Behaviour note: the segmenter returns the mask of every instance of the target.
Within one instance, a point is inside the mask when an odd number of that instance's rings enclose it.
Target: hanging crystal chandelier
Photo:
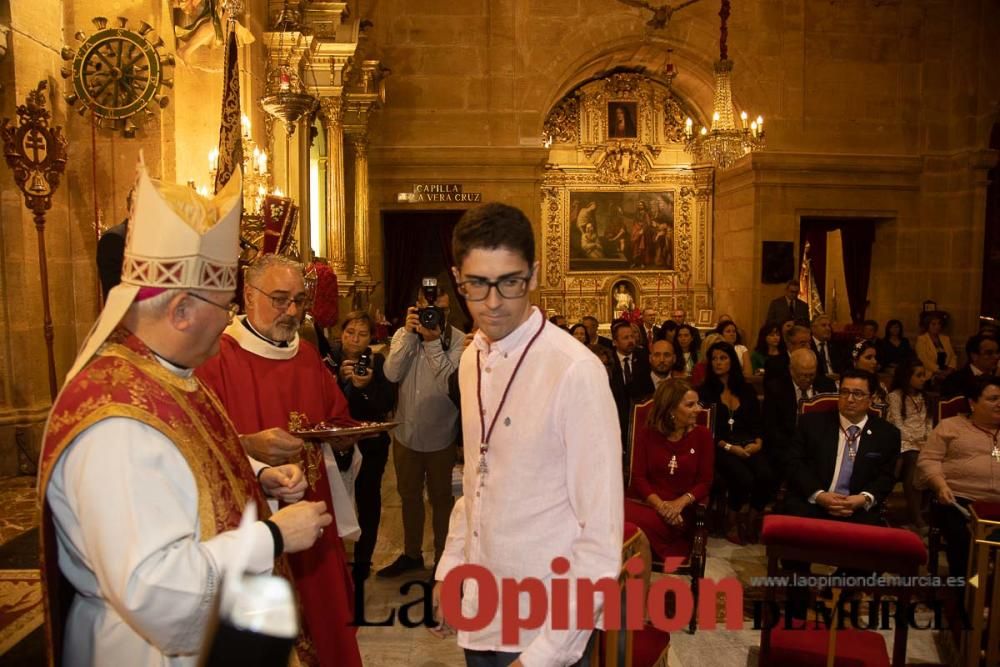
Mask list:
[[[712,122],[711,128],[704,127],[696,134],[693,129],[693,121],[689,116],[685,122],[686,149],[694,158],[696,162],[710,162],[720,169],[728,169],[741,157],[750,152],[763,149],[765,145],[764,124],[762,115],[747,124],[748,114],[744,111],[740,113],[740,127],[737,127],[731,92],[731,76],[734,61],[728,59],[727,40],[727,22],[730,12],[730,0],[722,0],[719,15],[721,19],[720,38],[720,59],[715,64],[715,85]]]

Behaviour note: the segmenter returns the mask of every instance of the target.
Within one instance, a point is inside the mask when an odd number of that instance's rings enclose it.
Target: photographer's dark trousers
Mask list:
[[[354,548],[354,562],[366,569],[370,567],[373,552],[376,544],[382,509],[381,494],[382,479],[388,458],[390,438],[384,437],[365,439],[358,444],[362,455],[362,462],[355,484],[355,495],[359,523],[361,534]]]
[[[397,479],[397,488],[401,499],[404,536],[404,552],[406,556],[422,560],[422,544],[424,525],[424,510],[423,493],[425,480],[432,513],[435,561],[439,559],[443,551],[448,533],[449,521],[454,501],[452,493],[452,472],[456,458],[456,447],[453,442],[443,449],[431,452],[417,452],[393,440],[393,456]]]

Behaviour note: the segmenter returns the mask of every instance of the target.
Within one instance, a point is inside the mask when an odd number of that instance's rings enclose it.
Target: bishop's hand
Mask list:
[[[321,536],[324,528],[332,523],[334,517],[328,512],[324,502],[315,502],[301,501],[283,508],[270,517],[271,521],[278,526],[283,540],[285,553],[295,553],[310,548]]]

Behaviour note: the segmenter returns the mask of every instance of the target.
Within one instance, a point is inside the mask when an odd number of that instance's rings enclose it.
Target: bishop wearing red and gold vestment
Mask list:
[[[124,255],[122,282],[110,291],[105,307],[83,346],[52,409],[44,435],[39,482],[42,517],[42,567],[50,663],[64,665],[195,665],[213,615],[222,577],[275,572],[289,574],[282,554],[308,550],[332,520],[321,503],[297,502],[271,515],[264,494],[289,502],[300,499],[306,487],[301,468],[293,464],[265,470],[255,479],[236,432],[215,396],[193,374],[193,369],[217,352],[220,334],[233,316],[242,192],[239,171],[213,200],[200,197],[191,188],[153,181],[141,163]],[[235,531],[247,504],[255,504],[260,521]],[[299,643],[302,657],[311,662],[311,642],[303,634]]]

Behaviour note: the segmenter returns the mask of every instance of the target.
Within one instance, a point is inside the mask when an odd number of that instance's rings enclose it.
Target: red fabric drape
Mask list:
[[[450,270],[454,263],[451,251],[451,235],[464,210],[440,210],[436,211],[390,211],[383,214],[385,262],[386,316],[395,326],[401,326],[408,308],[412,303],[422,277],[446,274],[450,282],[439,287],[451,295],[452,319],[457,320],[456,315],[461,309],[467,322],[471,322],[463,300],[459,298]]]

